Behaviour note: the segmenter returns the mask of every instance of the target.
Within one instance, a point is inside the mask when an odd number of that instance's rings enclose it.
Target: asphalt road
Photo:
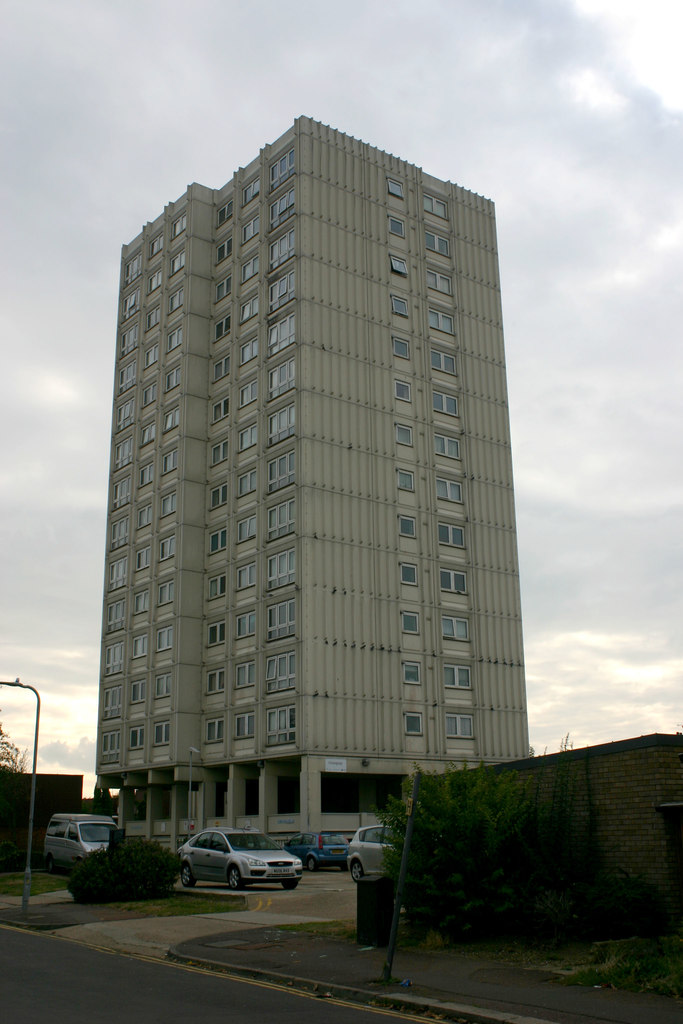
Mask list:
[[[170,1024],[199,1020],[213,1022],[229,1019],[232,1024],[359,1024],[376,1023],[378,1014],[398,1018],[395,1014],[288,991],[262,982],[236,980],[199,969],[104,952],[57,937],[0,927],[0,961],[2,965],[2,1020],[56,1024]]]

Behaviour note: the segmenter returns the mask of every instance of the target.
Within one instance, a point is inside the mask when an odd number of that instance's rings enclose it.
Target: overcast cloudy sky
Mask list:
[[[304,113],[495,200],[497,211],[516,485],[531,741],[537,752],[556,750],[565,735],[576,746],[683,729],[683,431],[682,427],[683,83],[680,54],[683,14],[675,0],[401,0],[258,2],[222,0],[4,0],[0,55],[2,260],[0,419],[0,679],[19,678],[38,687],[42,698],[40,770],[85,773],[85,794],[93,785],[109,440],[120,248],[194,181],[217,188]],[[0,689],[0,721],[16,743],[32,748],[35,702],[28,692]]]

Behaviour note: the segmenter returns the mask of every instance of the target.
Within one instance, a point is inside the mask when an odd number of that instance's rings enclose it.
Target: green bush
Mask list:
[[[24,867],[26,855],[25,852],[20,851],[16,844],[10,841],[0,842],[0,872],[12,872],[17,871]]]
[[[600,875],[589,885],[577,887],[577,905],[576,932],[581,937],[598,940],[629,938],[634,936],[651,937],[666,933],[669,925],[668,917],[655,888],[640,876],[618,875]]]
[[[171,893],[178,875],[178,860],[174,853],[156,842],[136,839],[125,843],[110,850],[106,849],[95,851],[73,868],[67,887],[77,903],[100,903],[164,898]]]

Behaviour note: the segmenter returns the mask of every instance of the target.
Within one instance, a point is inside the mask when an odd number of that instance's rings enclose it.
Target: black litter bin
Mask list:
[[[370,946],[387,946],[389,939],[393,914],[394,896],[393,882],[389,878],[379,876],[375,877],[362,877],[357,884],[357,940],[359,944]]]

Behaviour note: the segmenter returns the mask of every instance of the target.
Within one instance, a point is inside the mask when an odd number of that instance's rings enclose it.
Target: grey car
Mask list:
[[[347,861],[352,878],[356,882],[365,875],[383,874],[383,855],[389,841],[387,829],[380,825],[359,828],[349,843]]]
[[[279,883],[286,889],[295,889],[302,876],[302,863],[300,859],[284,851],[270,836],[257,831],[226,828],[206,829],[194,836],[178,849],[181,882],[184,887],[193,887],[199,880],[228,885],[233,891],[256,882]]]

